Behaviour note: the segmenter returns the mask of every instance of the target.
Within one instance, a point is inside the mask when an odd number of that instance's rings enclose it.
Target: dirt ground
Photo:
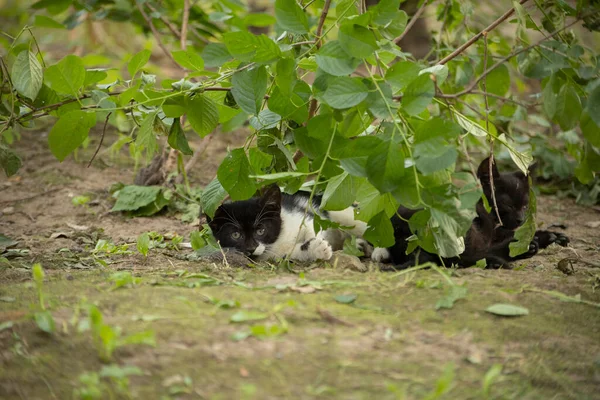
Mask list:
[[[538,201],[538,222],[543,226],[563,223],[572,242],[569,248],[552,247],[508,270],[469,269],[450,272],[452,284],[437,272],[428,270],[406,273],[380,272],[371,264],[368,272],[356,272],[341,260],[333,266],[326,263],[294,273],[265,266],[240,268],[218,262],[185,260],[191,250],[152,250],[147,260],[135,250],[135,237],[144,232],[177,233],[187,240],[197,225],[184,223],[174,213],[145,218],[131,218],[109,212],[114,202],[107,189],[116,182],[133,183],[133,167],[126,158],[111,159],[105,145],[91,167],[85,168],[100,135],[96,132],[89,148],[61,164],[49,153],[44,132],[27,132],[15,147],[25,164],[15,177],[0,180],[0,233],[19,242],[0,256],[0,399],[138,398],[155,399],[278,399],[283,398],[400,399],[599,399],[600,383],[600,212],[576,205],[572,200],[541,196]],[[228,145],[241,142],[244,133],[222,134],[212,142],[191,173],[192,184],[202,187],[212,179]],[[86,310],[89,303],[98,306],[106,325],[123,331],[109,363],[102,363],[92,330],[84,329],[88,320]],[[41,262],[47,275],[44,284],[45,302],[57,325],[55,334],[42,333],[31,317],[39,303],[31,277],[31,264]],[[119,244],[130,243],[131,254],[105,256],[106,267],[90,261],[90,253],[99,237]],[[104,365],[137,366],[140,372],[120,381],[97,375],[98,381],[82,379],[82,373],[99,374]],[[496,302],[528,308],[528,316],[500,317],[484,311]],[[149,330],[154,333],[155,345],[129,343],[124,337]],[[131,273],[135,281],[115,290],[114,273]],[[458,291],[464,294],[451,308],[435,309],[437,304]],[[566,273],[556,269],[559,261],[566,258],[579,258]],[[85,206],[73,205],[73,196],[87,195],[93,200]]]

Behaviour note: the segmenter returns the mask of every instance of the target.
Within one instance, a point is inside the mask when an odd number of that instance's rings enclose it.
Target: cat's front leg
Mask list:
[[[391,255],[390,251],[386,248],[383,248],[375,247],[371,255],[371,259],[374,261],[379,262],[387,262],[391,261]]]
[[[303,243],[296,244],[290,258],[299,261],[304,261],[327,260],[331,259],[333,252],[329,243],[324,239],[320,237],[314,237],[307,240]]]
[[[538,230],[535,234],[534,241],[536,241],[540,249],[543,249],[549,246],[553,243],[557,243],[561,246],[566,247],[570,241],[567,236],[559,232],[552,231]]]

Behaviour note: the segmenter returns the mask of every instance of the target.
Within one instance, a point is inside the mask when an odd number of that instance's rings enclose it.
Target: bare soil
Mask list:
[[[100,379],[101,398],[311,399],[316,398],[364,399],[597,399],[600,392],[600,232],[600,213],[566,198],[542,197],[537,200],[539,225],[564,224],[571,243],[569,248],[552,247],[516,265],[514,270],[450,270],[452,283],[467,287],[467,297],[457,300],[452,308],[436,310],[436,303],[451,291],[449,282],[434,270],[388,274],[367,263],[363,274],[339,261],[335,266],[326,263],[290,273],[265,265],[247,269],[217,262],[186,260],[187,250],[152,250],[147,260],[135,251],[135,238],[143,232],[176,233],[187,239],[198,223],[184,224],[177,214],[164,213],[148,218],[132,218],[109,212],[114,202],[107,189],[116,182],[131,183],[136,172],[126,156],[112,158],[105,146],[90,168],[85,168],[97,142],[61,164],[48,152],[45,133],[27,131],[16,147],[25,164],[18,175],[0,182],[0,232],[19,242],[0,257],[0,399],[67,399],[84,386],[78,377],[85,372],[97,373],[103,368],[90,330],[77,329],[86,319],[85,304],[95,304],[102,312],[106,325],[121,327],[123,336],[153,330],[157,345],[127,344],[116,349],[110,363],[141,368],[142,375],[130,377],[129,388],[120,390],[106,378]],[[233,134],[222,134],[212,141],[190,175],[193,185],[202,186],[212,180],[228,146],[243,143],[244,131]],[[57,328],[52,336],[41,331],[30,316],[39,302],[31,277],[31,264],[41,262],[46,272],[44,291]],[[90,252],[99,238],[130,244],[131,254],[106,257],[107,267],[90,261]],[[527,307],[529,315],[514,318],[494,316],[484,310],[497,302]],[[139,282],[114,290],[110,277],[117,271],[129,271]],[[249,332],[254,325],[255,332],[275,326],[279,333],[269,337],[233,340],[241,332]],[[241,311],[262,313],[263,320],[232,323],[232,316]],[[559,261],[566,258],[578,259],[569,274],[556,269]],[[93,199],[86,207],[72,204],[73,196],[87,195]],[[344,293],[358,296],[350,305],[335,299]],[[497,364],[502,372],[494,379],[485,376]],[[215,305],[217,300],[230,301],[233,309]]]

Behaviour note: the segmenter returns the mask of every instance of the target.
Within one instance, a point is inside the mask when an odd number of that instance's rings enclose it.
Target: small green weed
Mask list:
[[[33,314],[33,318],[39,328],[46,333],[54,333],[55,329],[55,323],[51,313],[46,308],[44,299],[43,284],[44,277],[45,275],[41,265],[38,263],[33,266],[32,269],[33,278],[35,283],[39,304],[38,310]]]
[[[141,280],[141,279],[132,276],[131,272],[127,271],[119,271],[111,274],[108,280],[115,283],[111,290],[115,290],[122,287],[133,286],[137,285]]]
[[[100,359],[104,362],[110,362],[113,352],[119,347],[130,344],[143,344],[152,346],[156,345],[155,335],[153,331],[145,331],[126,336],[122,336],[120,327],[113,327],[104,323],[102,314],[98,308],[94,305],[89,305],[88,312],[89,317],[87,321],[80,324],[79,331],[91,330],[94,342]]]
[[[288,323],[281,313],[285,309],[291,307],[295,307],[296,303],[292,300],[275,305],[270,313],[266,313],[248,310],[242,310],[237,312],[230,317],[230,321],[236,323],[250,322],[252,321],[265,320],[274,316],[278,323],[270,324],[257,324],[253,325],[248,329],[240,331],[234,333],[231,338],[236,341],[243,340],[251,336],[261,339],[272,338],[285,334],[288,330]]]
[[[138,368],[134,366],[126,366],[122,367],[114,364],[102,368],[99,373],[95,372],[86,372],[81,374],[78,378],[80,385],[74,389],[74,397],[84,400],[93,400],[106,398],[106,394],[111,399],[115,397],[115,393],[122,397],[131,398],[129,383],[129,376],[135,375],[137,376],[142,375],[142,371]]]

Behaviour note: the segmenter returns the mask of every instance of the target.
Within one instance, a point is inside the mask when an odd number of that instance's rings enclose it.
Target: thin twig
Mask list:
[[[159,18],[168,28],[178,40],[181,40],[181,35],[176,26],[170,21],[161,14],[158,11],[154,6],[148,2],[144,3],[153,13],[160,14]]]
[[[93,97],[90,95],[82,95],[79,99],[75,98],[69,99],[64,100],[58,103],[53,104],[36,108],[31,111],[20,116],[15,120],[18,121],[26,118],[33,115],[37,112],[45,110],[48,112],[58,108],[66,104]],[[111,93],[106,93],[110,96],[118,96],[123,92],[113,92]],[[34,117],[43,116],[41,115],[37,116]]]
[[[154,25],[152,20],[144,10],[142,4],[136,1],[137,7],[145,21],[147,22],[159,46],[162,50],[165,55],[179,68],[183,69],[175,60],[168,49],[164,45],[160,37],[160,34]]]
[[[421,16],[429,2],[429,0],[425,0],[421,6],[415,13],[412,17],[408,24],[407,24],[405,29],[399,37],[394,40],[394,41],[397,45],[408,33],[412,28],[417,21]]]
[[[209,134],[202,139],[198,148],[194,153],[194,154],[186,164],[185,166],[185,170],[188,171],[192,168],[195,163],[199,158],[206,150],[213,138],[213,134]]]
[[[516,51],[502,58],[497,62],[489,68],[484,71],[481,75],[466,88],[462,91],[449,95],[445,95],[449,98],[454,98],[462,96],[471,92],[475,88],[478,83],[494,70],[512,58],[522,53],[530,50],[533,48],[539,46],[543,42],[552,38],[558,34],[574,25],[582,20],[585,17],[579,17],[574,21],[555,31],[549,35],[530,45]]]
[[[445,64],[459,55],[481,38],[483,35],[488,33],[497,27],[501,23],[510,17],[515,11],[514,7],[513,7],[485,28],[470,39],[457,49],[437,63],[441,65]],[[519,4],[523,4],[529,0],[520,0]]]
[[[331,4],[331,0],[326,0],[320,17],[315,35],[316,35],[317,40],[315,46],[316,44],[317,49],[321,47],[321,37],[324,23],[326,19]]]
[[[494,209],[500,226],[503,226],[503,223],[499,213],[496,196],[495,190],[493,173],[494,155],[494,139],[490,137],[490,146],[489,169],[489,180],[493,203]],[[483,78],[482,85],[484,95],[485,115],[486,131],[489,132],[489,106],[487,94],[487,78]],[[483,64],[487,69],[488,52],[487,31],[482,33],[484,40],[484,55]]]
[[[180,38],[180,42],[182,50],[186,50],[187,46],[187,35],[189,18],[190,10],[190,0],[184,0],[184,7],[182,21],[182,25]]]
[[[102,145],[105,135],[106,130],[110,115],[113,113],[109,112],[106,117],[102,132],[101,138],[98,146],[95,152],[89,162],[87,166],[87,168],[89,168],[99,151]]]
[[[535,104],[528,104],[500,95],[488,92],[480,91],[476,90],[472,90],[467,94],[476,95],[482,95],[494,98],[499,100],[513,103],[523,107],[528,107]],[[452,99],[458,97],[453,94],[436,93],[435,97],[445,99]]]

